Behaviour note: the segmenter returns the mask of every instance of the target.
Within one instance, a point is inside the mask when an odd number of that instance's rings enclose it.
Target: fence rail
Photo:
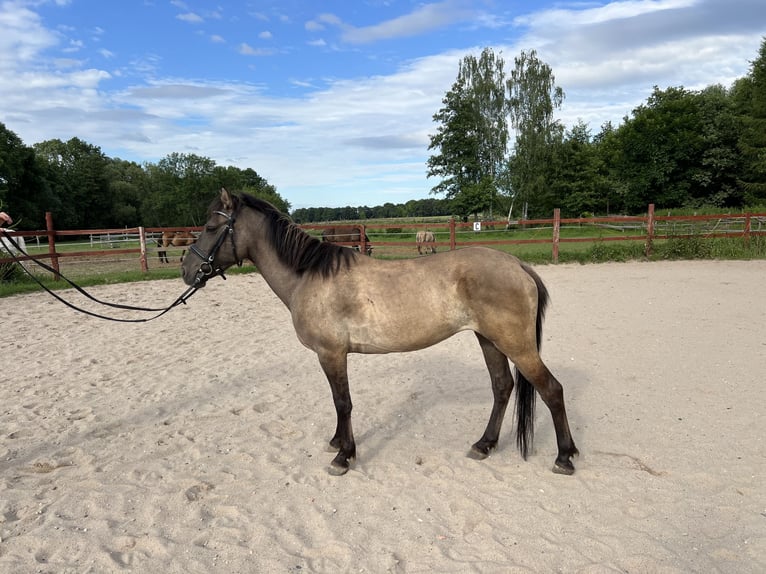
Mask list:
[[[390,223],[366,225],[362,223],[350,224],[360,229],[360,244],[353,244],[364,252],[369,245],[375,248],[414,248],[416,232],[429,228],[436,237],[435,246],[452,250],[475,245],[500,246],[506,245],[551,244],[551,261],[558,262],[560,245],[566,243],[629,241],[642,241],[646,256],[651,255],[654,241],[697,236],[704,238],[742,238],[747,244],[753,236],[766,236],[766,213],[721,214],[688,216],[660,216],[655,214],[654,205],[649,205],[646,216],[561,218],[559,209],[554,210],[553,218],[516,221],[509,224],[505,221],[459,222],[453,219],[440,223]],[[35,254],[35,258],[47,260],[54,271],[54,278],[59,279],[60,263],[70,258],[106,259],[124,255],[126,260],[137,264],[144,273],[149,271],[150,254],[162,233],[168,231],[201,231],[201,227],[142,227],[118,229],[74,230],[55,230],[51,213],[46,213],[46,229],[39,231],[8,231],[11,236],[25,238],[28,245],[33,239],[39,247],[41,240],[47,241],[48,251]],[[562,237],[561,229],[574,226],[622,231],[619,235],[601,235],[570,237]],[[545,238],[481,238],[484,233],[496,233],[498,229],[506,231],[533,229],[545,233]],[[299,226],[310,233],[316,234],[332,224],[312,224]],[[66,250],[57,249],[66,238],[88,238],[81,243],[68,242]],[[0,265],[15,261],[3,252],[3,244],[0,244]],[[19,254],[16,259],[24,261],[30,258]],[[83,245],[84,250],[71,250],[79,245]],[[368,243],[367,232],[373,237]]]

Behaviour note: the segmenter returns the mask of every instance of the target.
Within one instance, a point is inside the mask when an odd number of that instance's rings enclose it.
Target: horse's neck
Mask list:
[[[300,276],[281,261],[276,251],[267,240],[265,229],[266,225],[259,213],[258,219],[251,228],[255,230],[251,235],[251,239],[248,244],[248,253],[243,255],[253,262],[264,279],[278,297],[289,309],[292,296],[300,280]]]

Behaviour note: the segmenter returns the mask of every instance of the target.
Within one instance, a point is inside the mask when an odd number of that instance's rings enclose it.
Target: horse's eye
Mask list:
[[[218,226],[212,225],[207,225],[205,229],[208,232],[214,232],[217,230]]]

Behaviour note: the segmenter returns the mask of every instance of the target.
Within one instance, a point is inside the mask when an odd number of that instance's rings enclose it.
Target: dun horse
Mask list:
[[[158,255],[161,262],[169,263],[167,255],[167,248],[171,246],[176,247],[183,247],[180,260],[183,261],[186,250],[186,247],[191,245],[195,242],[196,238],[190,231],[167,231],[162,233],[162,236],[158,242]]]
[[[426,254],[436,252],[435,239],[433,232],[425,230],[427,231],[418,231],[416,234],[416,241],[418,253],[422,255],[424,249]]]
[[[473,456],[484,459],[496,446],[514,382],[508,359],[515,364],[517,443],[522,456],[526,459],[533,440],[535,391],[539,393],[552,415],[558,450],[552,471],[568,475],[575,471],[571,458],[578,453],[568,425],[562,387],[541,360],[539,349],[542,338],[542,322],[549,295],[537,273],[514,257],[496,250],[480,247],[468,248],[410,260],[377,260],[307,235],[269,203],[247,195],[235,196],[223,189],[211,208],[205,228],[182,265],[182,277],[188,285],[204,286],[206,281],[245,259],[252,259],[267,283],[290,311],[298,339],[316,354],[330,385],[338,422],[330,446],[338,451],[330,466],[331,474],[344,474],[357,454],[351,421],[352,406],[347,369],[348,353],[386,353],[411,351],[428,347],[464,330],[474,330],[488,369],[495,401],[485,431],[472,448]]]
[[[361,251],[361,227],[352,225],[329,227],[324,229],[322,233],[322,241],[325,242],[348,244],[358,251]],[[364,238],[365,244],[365,251],[368,256],[372,256],[372,247],[369,238],[365,232]]]

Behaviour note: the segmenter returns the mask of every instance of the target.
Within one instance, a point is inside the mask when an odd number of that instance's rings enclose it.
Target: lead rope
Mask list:
[[[59,276],[80,293],[89,299],[99,304],[113,308],[146,312],[153,312],[158,314],[148,318],[132,319],[106,316],[95,312],[84,309],[68,301],[47,287],[32,273],[24,266],[15,254],[9,253],[10,257],[44,290],[53,297],[72,309],[90,316],[111,321],[132,323],[147,322],[163,315],[173,308],[187,301],[199,288],[197,284],[186,289],[175,301],[165,308],[150,308],[133,306],[103,301],[90,294],[84,289],[45,263],[24,251],[10,234],[2,228],[3,235],[15,249],[40,267]]]

